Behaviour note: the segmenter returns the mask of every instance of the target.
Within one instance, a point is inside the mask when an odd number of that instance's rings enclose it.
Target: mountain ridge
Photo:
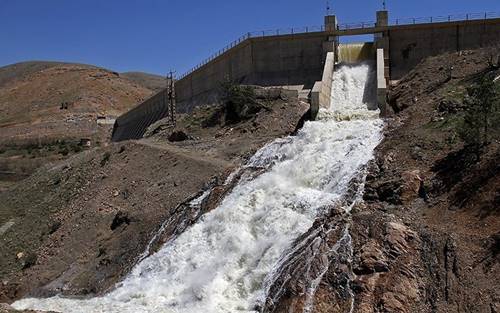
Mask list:
[[[161,90],[166,83],[166,78],[156,74],[149,73],[142,71],[133,71],[119,72],[103,67],[89,64],[74,62],[36,60],[29,60],[0,66],[0,87],[4,86],[7,83],[15,79],[19,79],[26,76],[55,66],[74,65],[91,68],[105,70],[110,72],[117,73],[121,76],[131,81],[156,92]]]

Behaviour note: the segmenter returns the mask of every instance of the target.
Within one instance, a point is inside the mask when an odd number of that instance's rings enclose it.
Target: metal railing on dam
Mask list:
[[[432,17],[410,18],[395,19],[391,21],[390,25],[399,25],[422,24],[430,23],[451,22],[477,20],[487,19],[500,18],[500,12],[486,12],[484,13],[470,13],[453,15],[437,16]]]
[[[435,23],[448,22],[467,21],[487,19],[500,18],[500,12],[485,12],[483,13],[470,13],[451,15],[420,17],[398,18],[389,20],[389,26],[411,25],[420,24]],[[367,21],[363,22],[339,24],[337,30],[349,30],[358,29],[373,28],[377,26],[375,21]]]
[[[183,74],[178,78],[179,80],[187,76],[228,51],[249,39],[267,37],[288,35],[314,33],[326,31],[325,26],[310,26],[300,27],[282,28],[278,29],[249,32],[241,36],[213,54],[209,57]],[[500,12],[486,12],[482,13],[469,13],[450,15],[424,17],[406,18],[401,18],[391,19],[388,26],[398,26],[419,24],[436,23],[448,22],[469,21],[487,19],[500,18]],[[372,29],[377,27],[377,23],[374,21],[364,21],[366,22],[347,23],[339,24],[336,30],[342,31],[362,29]]]

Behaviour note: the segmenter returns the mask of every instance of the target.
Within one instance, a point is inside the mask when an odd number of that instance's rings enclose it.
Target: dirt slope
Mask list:
[[[57,66],[72,65],[76,65],[92,69],[100,68],[92,65],[66,62],[44,61],[27,61],[25,62],[21,62],[0,67],[0,87],[1,87],[10,81],[23,78],[36,72]],[[152,90],[156,92],[165,87],[165,77],[153,74],[142,72],[124,72],[119,74],[120,76],[145,88]]]
[[[120,77],[125,78],[142,86],[154,91],[154,92],[158,92],[166,88],[167,82],[166,78],[162,76],[141,72],[123,72],[125,73],[120,73]]]
[[[378,229],[372,239],[378,243],[388,266],[383,272],[361,276],[361,289],[371,290],[372,298],[364,301],[361,293],[358,300],[368,307],[381,307],[387,312],[500,312],[500,293],[497,287],[500,276],[499,254],[500,218],[499,194],[500,186],[500,169],[498,161],[500,154],[500,138],[496,135],[477,160],[472,160],[457,135],[457,129],[464,107],[463,98],[466,88],[491,71],[498,76],[500,72],[490,67],[490,61],[498,58],[498,49],[483,49],[449,54],[427,59],[391,90],[390,101],[393,110],[399,113],[389,120],[385,141],[377,148],[377,159],[367,183],[365,198],[369,203],[369,209],[353,218],[361,220],[357,243],[360,252],[367,244],[366,239],[371,237],[362,228]],[[399,254],[389,253],[396,245],[387,245],[387,226],[397,222],[400,226]],[[367,254],[371,257],[377,261],[375,254]]]
[[[13,80],[20,79],[37,72],[43,70],[56,66],[71,65],[71,64],[83,66],[91,68],[96,68],[96,67],[89,65],[71,63],[63,62],[41,61],[25,61],[27,62],[22,62],[0,67],[0,88],[4,85]]]
[[[150,96],[155,91],[143,86],[140,82],[123,77],[112,71],[88,65],[57,62],[36,62],[19,63],[0,68],[0,182],[0,191],[9,181],[22,179],[32,173],[34,169],[47,162],[62,159],[83,149],[78,145],[81,138],[90,138],[92,146],[108,143],[113,121],[112,118],[120,115]],[[97,122],[97,117],[112,117],[106,123],[101,124]]]
[[[152,91],[122,78],[116,73],[102,69],[73,64],[57,65],[24,75],[21,78],[10,80],[0,88],[0,129],[2,129],[0,141],[5,142],[18,140],[83,137],[91,137],[98,132],[96,120],[98,115],[120,115],[134,105],[142,101],[152,94]]]
[[[214,113],[206,108],[180,118],[177,130],[187,132],[189,140],[169,142],[173,129],[163,130],[144,140],[112,144],[80,153],[64,161],[42,167],[31,177],[0,194],[0,273],[0,301],[11,301],[27,295],[45,296],[60,292],[75,295],[99,294],[111,287],[127,273],[145,251],[151,252],[163,242],[181,232],[205,212],[213,208],[232,185],[225,182],[226,178],[259,148],[271,140],[294,132],[310,106],[296,99],[283,100],[277,97],[250,119],[229,125],[222,125],[218,122],[207,126],[200,125]],[[210,187],[212,193],[199,205],[189,205],[190,201]],[[164,221],[163,231],[151,244],[151,248],[147,249],[148,244]]]

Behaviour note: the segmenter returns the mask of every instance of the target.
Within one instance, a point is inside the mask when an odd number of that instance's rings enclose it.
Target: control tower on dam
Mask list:
[[[377,74],[379,105],[383,112],[385,101],[385,88],[390,81],[398,80],[412,69],[424,58],[444,53],[500,44],[500,13],[467,14],[453,16],[401,19],[389,19],[389,11],[377,11],[375,21],[359,23],[340,24],[336,15],[325,16],[323,26],[248,33],[192,69],[178,79],[175,84],[176,112],[189,112],[198,106],[207,106],[217,104],[220,100],[219,87],[221,82],[229,80],[238,84],[265,86],[275,86],[296,90],[311,102],[312,116],[322,106],[329,102],[328,96],[331,89],[329,79],[332,75],[336,62],[357,59],[371,59],[377,63]],[[128,139],[141,138],[146,127],[163,117],[166,113],[158,114],[150,112],[152,107],[167,113],[161,108],[168,105],[164,97],[159,96],[145,102],[144,111],[140,105],[116,121],[115,128],[117,136],[113,135],[113,141]],[[339,46],[340,37],[373,34],[373,42],[355,47]],[[134,129],[136,120],[141,124],[140,130]],[[154,115],[154,118],[144,118],[144,114]],[[165,101],[165,103],[151,103],[155,101]]]

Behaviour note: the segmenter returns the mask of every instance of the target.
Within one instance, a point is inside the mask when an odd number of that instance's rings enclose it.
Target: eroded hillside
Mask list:
[[[60,160],[85,148],[80,143],[80,139],[89,139],[92,146],[108,143],[114,118],[122,114],[152,95],[155,90],[149,89],[153,85],[159,87],[160,77],[143,73],[138,80],[108,70],[88,65],[52,62],[24,62],[0,68],[0,181],[18,180],[28,176],[35,169],[46,162]]]
[[[1,142],[27,140],[44,140],[53,138],[62,139],[66,138],[93,137],[98,133],[97,116],[117,116],[124,112],[151,95],[152,91],[122,78],[118,74],[102,69],[72,64],[55,66],[35,72],[18,79],[11,80],[0,88],[0,126],[2,130]]]

